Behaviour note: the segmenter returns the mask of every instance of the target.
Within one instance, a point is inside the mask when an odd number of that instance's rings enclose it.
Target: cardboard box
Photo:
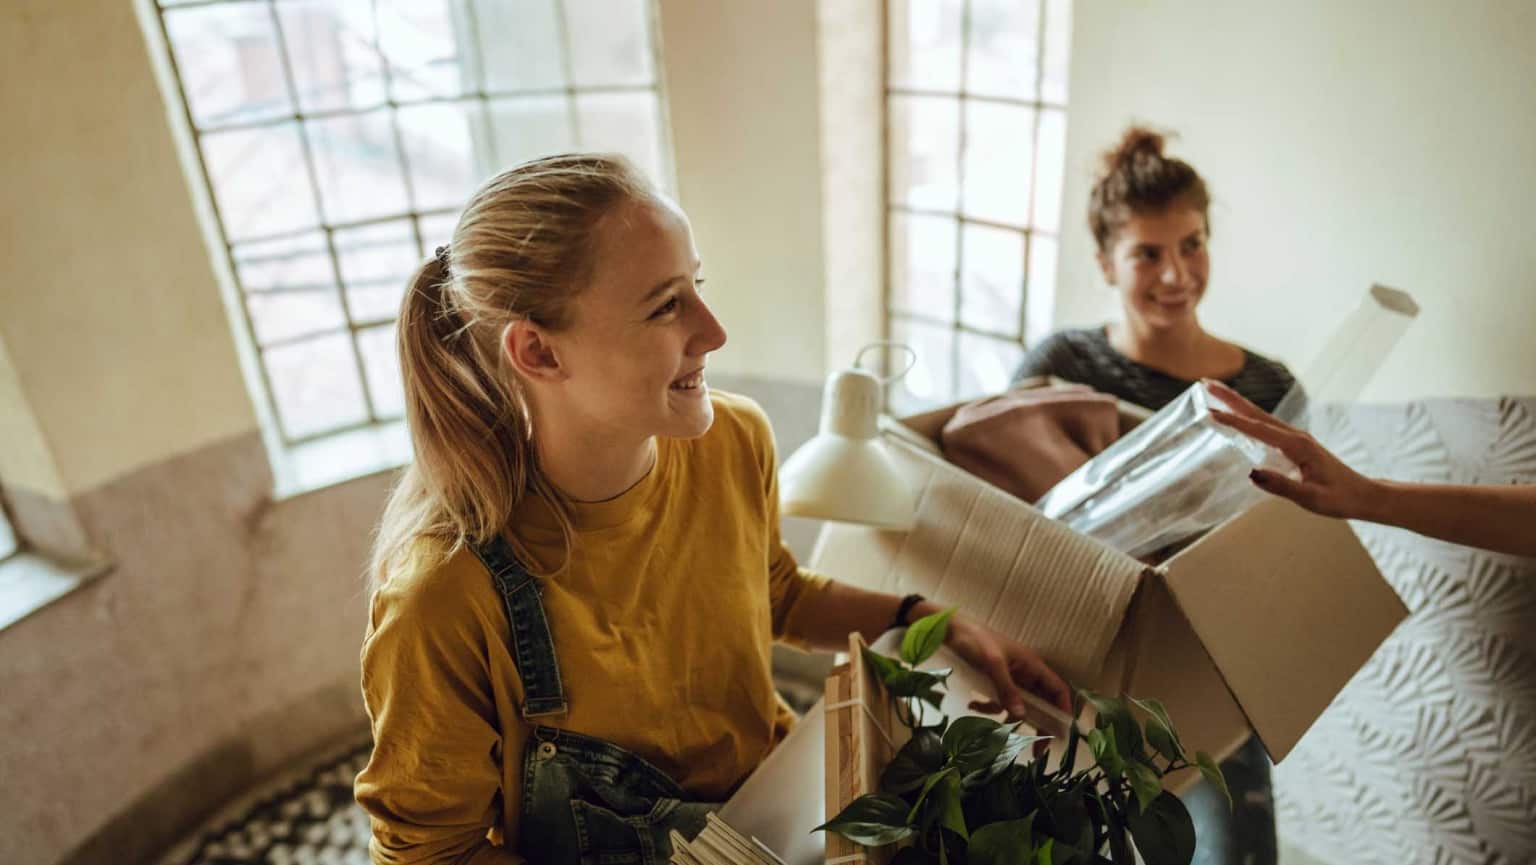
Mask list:
[[[1340,690],[1408,612],[1345,522],[1313,515],[1281,499],[1267,499],[1207,533],[1164,563],[1152,567],[1050,520],[1019,499],[945,461],[936,446],[938,432],[958,406],[887,423],[881,435],[920,497],[916,528],[904,533],[830,522],[823,528],[809,566],[841,581],[892,593],[918,592],[965,613],[1037,650],[1077,687],[1163,700],[1186,748],[1225,757],[1256,732],[1274,761],[1282,760]],[[1135,424],[1137,410],[1126,407],[1125,424]]]

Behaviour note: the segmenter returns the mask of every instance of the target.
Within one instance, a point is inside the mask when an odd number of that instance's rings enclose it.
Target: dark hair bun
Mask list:
[[[1124,132],[1119,143],[1103,154],[1103,173],[1107,175],[1114,174],[1124,166],[1130,166],[1137,156],[1144,154],[1160,159],[1163,154],[1166,135],[1148,127],[1133,125]]]
[[[1123,133],[1118,144],[1103,153],[1103,168],[1090,193],[1089,224],[1101,252],[1107,249],[1115,234],[1132,215],[1162,211],[1177,201],[1201,210],[1209,233],[1209,194],[1201,177],[1191,166],[1179,159],[1166,157],[1162,151],[1168,134],[1140,125],[1133,125]]]

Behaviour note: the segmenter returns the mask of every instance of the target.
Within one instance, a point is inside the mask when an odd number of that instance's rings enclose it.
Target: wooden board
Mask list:
[[[849,662],[833,669],[826,686],[826,820],[834,817],[860,796],[878,791],[880,775],[910,734],[898,717],[875,671],[864,663],[862,651],[865,645],[859,634],[850,635]],[[828,865],[887,865],[897,849],[896,844],[869,850],[834,833],[827,833],[826,848]]]

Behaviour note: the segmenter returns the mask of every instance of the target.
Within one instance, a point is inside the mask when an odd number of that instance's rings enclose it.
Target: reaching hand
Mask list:
[[[995,700],[971,703],[972,710],[990,714],[1005,710],[1010,721],[1028,719],[1032,725],[1055,734],[1065,734],[1062,719],[1052,713],[1029,710],[1025,694],[1031,694],[1070,717],[1072,703],[1070,687],[1034,651],[988,628],[957,617],[950,622],[947,644],[968,663],[991,678],[997,696]]]
[[[1311,511],[1327,516],[1352,519],[1363,518],[1372,499],[1374,482],[1351,469],[1307,433],[1278,420],[1220,382],[1208,381],[1204,385],[1223,401],[1233,407],[1233,413],[1212,408],[1211,415],[1218,421],[1278,449],[1299,468],[1301,481],[1268,470],[1256,469],[1249,475],[1252,481],[1263,490],[1288,499]]]

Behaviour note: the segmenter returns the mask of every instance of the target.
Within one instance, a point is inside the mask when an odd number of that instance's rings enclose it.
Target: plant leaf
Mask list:
[[[907,663],[914,666],[922,663],[932,656],[943,643],[947,635],[949,621],[957,609],[952,607],[943,611],[926,616],[913,623],[905,633],[901,646],[901,658]]]
[[[944,684],[944,680],[927,671],[897,669],[890,677],[884,680],[887,689],[893,697],[916,697],[930,703],[937,709],[941,703],[943,695],[939,688]]]
[[[1145,726],[1147,742],[1160,754],[1170,761],[1186,759],[1185,752],[1165,708],[1161,702],[1155,699],[1140,700],[1132,698],[1133,703],[1149,714]]]
[[[898,797],[887,794],[867,794],[856,799],[836,817],[810,831],[833,831],[854,842],[867,846],[880,846],[904,839],[913,832],[907,821],[908,810],[905,802]]]
[[[1137,800],[1138,806],[1138,813],[1144,813],[1151,802],[1155,800],[1162,791],[1161,781],[1155,770],[1140,761],[1131,761],[1126,768],[1126,776]]]
[[[1040,845],[1036,852],[1036,865],[1053,865],[1053,847],[1055,842],[1054,838],[1047,837],[1042,845]]]
[[[946,777],[957,774],[953,767],[948,767],[931,775],[925,780],[918,796],[906,815],[906,821],[909,825],[915,823],[925,801],[933,789]]]
[[[1217,788],[1222,793],[1226,800],[1230,810],[1233,806],[1231,795],[1223,774],[1220,768],[1208,753],[1201,751],[1196,754],[1197,764],[1206,780]]]
[[[1187,865],[1192,861],[1195,845],[1195,832],[1192,820],[1185,807],[1177,797],[1167,792],[1161,792],[1143,813],[1126,813],[1126,822],[1137,847],[1145,861],[1162,865]]]
[[[1103,697],[1083,690],[1084,697],[1094,706],[1096,714],[1095,725],[1098,729],[1110,728],[1114,730],[1117,751],[1124,759],[1129,760],[1141,754],[1143,745],[1140,727],[1124,699]]]
[[[1040,816],[1046,818],[1048,823],[1044,828],[1045,832],[1058,840],[1054,855],[1061,860],[1070,859],[1078,847],[1086,854],[1093,850],[1093,824],[1086,804],[1092,799],[1085,792],[1088,788],[1085,776],[1071,787],[1049,798]]]
[[[1035,851],[1032,834],[1033,814],[1024,818],[991,823],[981,827],[969,838],[968,857],[970,865],[1032,865],[1031,860]]]
[[[965,774],[988,768],[1007,745],[1011,734],[1006,727],[994,720],[979,716],[965,716],[954,721],[946,731],[942,741],[945,752],[950,756],[953,765]]]
[[[862,656],[866,664],[873,668],[883,684],[888,684],[892,677],[904,669],[897,660],[873,651],[867,645],[861,648]]]
[[[1021,793],[1014,772],[1004,771],[971,793],[967,801],[967,814],[970,825],[982,826],[997,821],[1012,819],[1028,811],[1027,800]]]
[[[963,838],[970,839],[963,811],[959,776],[952,771],[944,774],[942,781],[933,788],[929,805],[937,814],[940,825],[954,832]]]
[[[940,736],[932,730],[918,729],[886,767],[880,778],[880,789],[884,792],[901,795],[920,788],[930,775],[942,768],[946,756],[942,746]]]
[[[1118,749],[1116,741],[1116,732],[1113,726],[1089,731],[1088,738],[1090,748],[1098,765],[1111,780],[1119,779],[1125,771],[1125,763]]]
[[[1003,746],[988,765],[971,771],[962,778],[962,787],[968,791],[986,784],[1012,766],[1024,750],[1035,742],[1050,739],[1050,736],[1023,736],[1008,732]]]
[[[1170,761],[1184,759],[1185,755],[1180,744],[1172,731],[1156,718],[1148,718],[1145,727],[1146,740],[1158,754]]]

